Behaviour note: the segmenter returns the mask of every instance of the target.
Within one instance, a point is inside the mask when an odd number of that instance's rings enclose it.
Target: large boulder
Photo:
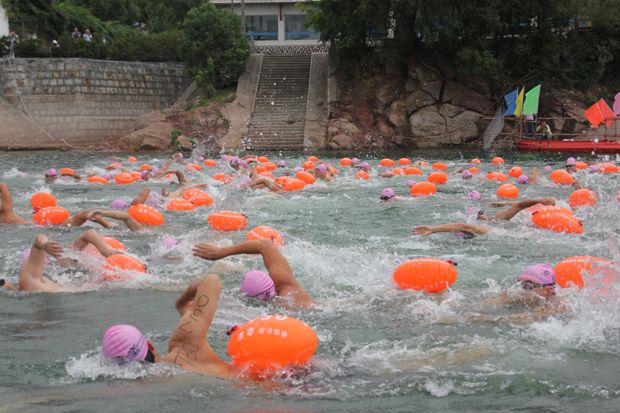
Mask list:
[[[401,130],[405,129],[409,130],[408,123],[407,103],[403,99],[397,100],[392,103],[386,112],[386,114],[391,124],[398,129]]]
[[[173,125],[167,122],[156,122],[136,131],[130,133],[122,138],[119,143],[121,149],[134,151],[142,149],[145,150],[164,150],[170,148]]]
[[[427,106],[433,105],[437,102],[433,97],[421,89],[417,89],[407,97],[406,101],[406,105],[407,115],[410,115],[415,112]]]
[[[438,111],[437,107],[433,106],[428,106],[417,111],[410,116],[409,119],[411,129],[413,137],[425,138],[429,137],[439,139],[441,139],[446,136],[446,123],[444,118]]]
[[[446,117],[447,132],[450,143],[457,144],[470,142],[478,139],[479,134],[478,125],[481,115],[472,111],[464,111],[452,117]]]
[[[329,144],[330,149],[336,149],[334,150],[345,149],[353,149],[353,139],[351,136],[344,134],[340,134],[335,136],[334,136]]]
[[[493,110],[493,104],[487,95],[481,94],[454,81],[450,80],[446,82],[442,98],[442,102],[464,107],[465,108],[481,113],[488,113]]]

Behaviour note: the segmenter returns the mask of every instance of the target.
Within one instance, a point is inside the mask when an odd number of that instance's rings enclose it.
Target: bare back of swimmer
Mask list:
[[[193,252],[195,256],[208,260],[215,261],[229,256],[243,254],[252,254],[261,255],[265,266],[269,274],[275,285],[276,291],[279,297],[284,298],[289,301],[291,306],[302,308],[308,308],[316,303],[295,277],[289,263],[276,246],[271,241],[263,240],[257,240],[243,242],[232,246],[219,246],[212,244],[198,244],[194,247]],[[286,306],[288,302],[284,301],[280,303]]]
[[[5,183],[0,183],[0,224],[8,224],[17,225],[28,224],[29,222],[24,219],[20,216],[14,212],[13,208],[12,199],[11,193],[8,187]]]

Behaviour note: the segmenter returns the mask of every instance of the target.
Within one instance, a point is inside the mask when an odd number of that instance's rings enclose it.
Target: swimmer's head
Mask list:
[[[524,289],[530,290],[538,288],[548,288],[554,290],[555,288],[555,273],[553,268],[550,264],[540,263],[528,267],[524,269],[518,279]]]
[[[522,184],[528,184],[529,180],[529,177],[526,175],[520,175],[517,179],[517,183]]]
[[[352,158],[352,160],[351,161],[353,166],[354,166],[360,163],[360,160],[357,158]]]
[[[576,159],[573,157],[569,157],[566,161],[565,166],[566,164],[566,167],[572,166],[576,166]]]
[[[478,191],[474,190],[471,190],[468,195],[470,199],[474,201],[478,201],[481,199],[481,195]]]
[[[15,288],[10,281],[3,279],[0,279],[0,289],[11,290],[15,290]]]
[[[356,167],[360,169],[365,171],[369,171],[371,168],[368,162],[362,162],[356,165]]]
[[[283,160],[279,160],[276,162],[276,166],[279,168],[285,168],[287,165],[285,161]]]
[[[461,175],[463,180],[468,180],[472,178],[473,176],[473,174],[467,170],[464,170]]]
[[[49,181],[52,181],[58,178],[58,173],[56,169],[52,168],[51,168],[47,170],[45,174],[45,179]]]
[[[115,325],[108,328],[103,337],[102,350],[104,357],[115,361],[120,365],[136,361],[154,363],[158,355],[153,345],[142,332],[135,327],[130,325]]]
[[[274,282],[267,273],[254,270],[246,273],[240,288],[240,291],[250,297],[258,299],[262,301],[272,301],[277,295]]]
[[[127,202],[120,198],[118,199],[113,200],[110,206],[113,209],[117,209],[119,210],[126,209],[128,206]]]
[[[395,191],[391,188],[387,188],[383,189],[380,195],[380,199],[383,201],[387,201],[393,199],[396,195]]]
[[[552,170],[552,166],[550,165],[546,165],[544,168],[545,171],[550,171]]]
[[[410,188],[416,184],[417,183],[413,180],[408,180],[406,184],[407,187]]]

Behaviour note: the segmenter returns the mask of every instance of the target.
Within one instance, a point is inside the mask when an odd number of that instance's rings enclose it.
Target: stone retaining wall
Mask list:
[[[79,59],[1,59],[0,64],[0,97],[20,111],[55,138],[65,140],[70,144],[96,146],[122,136],[135,128],[136,120],[140,115],[171,106],[191,82],[182,64],[125,62]],[[0,147],[9,147],[37,148],[37,137],[14,142],[14,134],[9,134],[0,129]]]

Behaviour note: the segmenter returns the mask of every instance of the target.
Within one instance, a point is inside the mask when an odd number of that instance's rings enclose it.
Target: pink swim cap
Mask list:
[[[122,199],[114,199],[116,200],[112,201],[111,206],[112,209],[124,209],[128,207],[128,206],[127,202]]]
[[[566,161],[565,165],[568,166],[575,166],[576,164],[576,159],[573,157],[569,157]]]
[[[167,236],[162,239],[162,245],[169,249],[171,249],[177,245],[178,244],[178,240],[175,237],[171,236]]]
[[[471,190],[468,195],[471,200],[478,201],[481,199],[481,195],[478,191],[474,190]]]
[[[467,180],[472,178],[473,176],[474,175],[470,172],[466,170],[461,173],[462,179]]]
[[[406,184],[407,186],[407,187],[411,188],[412,186],[416,184],[417,183],[413,180],[408,180]]]
[[[328,170],[328,166],[325,164],[318,164],[315,169],[320,172],[323,173],[324,173]]]
[[[115,359],[119,364],[124,364],[133,361],[142,361],[146,358],[148,351],[148,345],[146,336],[139,330],[135,327],[130,325],[115,325],[108,328],[103,337],[102,350],[104,357],[111,359]]]
[[[54,177],[58,176],[58,172],[54,168],[49,168],[45,174],[46,177]]]
[[[527,184],[529,181],[529,177],[526,175],[520,175],[517,179],[517,183],[522,184]]]
[[[267,273],[254,270],[246,273],[240,288],[240,291],[250,297],[258,299],[262,301],[272,301],[277,295],[274,282]]]
[[[528,281],[538,285],[547,286],[551,285],[555,285],[555,273],[552,266],[548,264],[540,263],[528,267],[524,269],[519,277],[519,281],[523,282]]]
[[[395,197],[396,195],[395,191],[391,188],[386,188],[384,189],[383,189],[380,195],[380,199],[385,201]]]
[[[544,168],[545,171],[551,171],[552,168],[551,165],[546,165]]]
[[[283,160],[278,160],[276,163],[277,167],[282,168],[286,167],[286,162]]]

